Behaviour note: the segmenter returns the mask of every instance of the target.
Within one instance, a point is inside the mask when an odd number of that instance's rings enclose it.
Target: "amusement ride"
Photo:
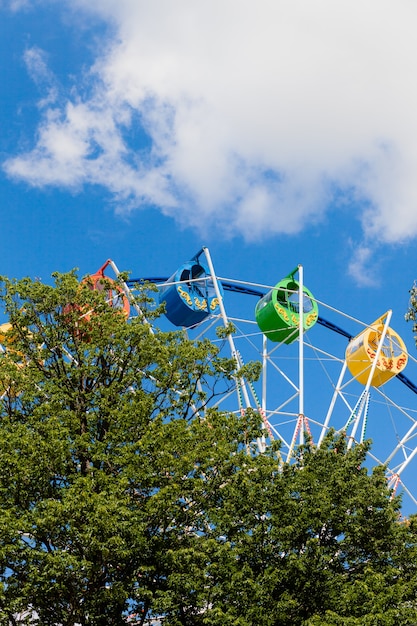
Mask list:
[[[259,412],[264,435],[256,442],[261,453],[271,440],[280,440],[282,460],[290,463],[298,447],[307,437],[318,447],[330,429],[346,433],[349,448],[368,439],[373,441],[368,457],[369,466],[380,464],[385,467],[389,485],[395,493],[402,493],[404,507],[417,505],[417,485],[415,479],[417,460],[417,429],[416,386],[404,371],[407,366],[415,369],[416,360],[408,351],[403,340],[391,327],[392,310],[381,312],[379,319],[363,322],[322,302],[305,286],[303,266],[299,265],[273,285],[256,284],[217,276],[208,247],[204,247],[168,277],[144,277],[123,279],[115,262],[109,259],[88,281],[92,289],[105,290],[109,304],[120,309],[126,318],[144,314],[136,302],[135,295],[140,286],[155,285],[158,293],[151,294],[164,308],[164,315],[157,319],[155,330],[181,329],[192,341],[207,338],[218,345],[220,353],[234,360],[236,373],[231,384],[213,398],[213,404],[221,410],[244,413],[249,407]],[[253,361],[261,362],[261,374],[256,383],[239,375],[242,366]],[[4,342],[7,323],[0,327],[0,343]],[[224,329],[223,334],[216,331],[219,327]]]

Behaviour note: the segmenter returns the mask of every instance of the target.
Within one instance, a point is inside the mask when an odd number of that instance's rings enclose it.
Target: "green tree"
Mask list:
[[[221,501],[222,513],[215,521],[218,551],[221,537],[224,549],[222,557],[226,572],[219,574],[217,561],[213,563],[212,605],[216,607],[219,620],[207,620],[204,624],[263,624],[272,626],[344,624],[390,626],[415,623],[417,616],[416,581],[416,520],[400,523],[398,498],[393,498],[387,487],[383,468],[377,466],[371,474],[363,467],[367,444],[348,450],[344,437],[330,434],[318,450],[311,443],[299,450],[295,464],[283,466],[281,473],[276,471],[267,456],[256,458],[246,472],[240,471],[222,488]]]
[[[180,332],[154,332],[141,315],[128,322],[105,302],[104,295],[80,285],[75,275],[56,275],[54,287],[29,280],[3,282],[2,301],[12,326],[5,339],[8,348],[0,363],[0,624],[23,623],[25,610],[43,626],[118,626],[126,623],[127,613],[136,613],[136,624],[149,624],[152,616],[163,616],[163,626],[355,625],[407,626],[416,621],[416,522],[399,523],[399,500],[391,497],[381,468],[370,473],[363,467],[366,445],[348,450],[343,436],[329,436],[318,451],[310,442],[300,449],[293,465],[281,465],[277,444],[270,445],[265,454],[258,454],[253,443],[259,434],[258,414],[250,409],[241,417],[207,408],[211,398],[232,384],[233,362],[222,358],[210,342],[192,343]],[[151,322],[153,316],[145,296],[137,302]]]
[[[199,418],[208,399],[197,385],[203,377],[213,382],[211,393],[216,394],[220,367],[227,385],[229,362],[217,359],[216,350],[208,341],[194,346],[179,333],[154,333],[140,315],[127,324],[123,316],[105,302],[104,295],[79,284],[74,275],[56,275],[54,287],[27,279],[16,282],[4,281],[2,299],[12,327],[4,340],[8,348],[0,363],[1,414],[0,431],[0,565],[1,569],[0,608],[4,623],[31,606],[37,612],[40,624],[122,624],[128,609],[146,617],[153,610],[164,609],[167,584],[163,561],[177,545],[186,545],[188,531],[186,493],[198,459],[206,457],[210,446],[212,459],[227,457],[235,446],[233,424],[219,415],[209,421]]]

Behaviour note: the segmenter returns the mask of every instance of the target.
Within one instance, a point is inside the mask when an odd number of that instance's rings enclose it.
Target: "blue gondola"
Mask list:
[[[183,264],[169,279],[167,285],[161,288],[159,296],[160,303],[165,303],[165,313],[170,322],[179,327],[192,327],[204,320],[209,315],[218,312],[219,302],[214,286],[212,278],[206,266],[195,258]],[[221,285],[218,281],[220,295],[223,293]]]

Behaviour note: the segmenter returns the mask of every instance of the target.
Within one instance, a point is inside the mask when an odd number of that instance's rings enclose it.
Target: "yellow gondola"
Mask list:
[[[15,337],[13,337],[12,328],[13,328],[11,323],[6,322],[0,325],[0,344],[2,347],[3,356],[7,353],[12,354],[14,356],[13,360],[9,360],[9,365],[11,362],[16,369],[16,372],[24,367],[26,361],[23,353],[17,350],[14,345],[15,343]],[[1,384],[0,389],[0,396],[6,392],[12,396],[17,396],[19,392],[16,388],[16,383],[13,373],[10,379],[10,369]],[[3,379],[4,374],[2,376]]]
[[[348,369],[354,378],[363,385],[367,384],[383,332],[387,315],[386,313],[349,342],[345,355]],[[377,360],[370,384],[374,387],[379,387],[398,374],[405,368],[408,358],[404,342],[397,333],[388,327]]]

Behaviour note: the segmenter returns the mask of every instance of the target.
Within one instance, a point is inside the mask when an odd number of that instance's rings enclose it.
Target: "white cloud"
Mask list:
[[[24,60],[29,73],[31,77],[34,81],[45,94],[38,104],[40,108],[48,107],[57,101],[59,91],[56,79],[48,67],[47,56],[43,50],[35,46],[26,50],[24,54]]]
[[[187,225],[222,228],[224,233],[239,232],[249,239],[279,233],[295,233],[313,220],[320,220],[331,206],[333,190],[347,190],[352,201],[351,211],[363,224],[365,241],[363,255],[373,240],[395,242],[417,236],[417,84],[415,78],[417,43],[414,31],[417,7],[414,0],[364,0],[357,2],[326,0],[210,0],[151,0],[72,0],[75,18],[80,9],[113,23],[113,38],[83,81],[90,86],[87,97],[80,92],[62,105],[44,101],[44,114],[33,150],[10,159],[4,164],[10,175],[22,178],[34,185],[58,185],[78,187],[87,182],[102,185],[115,195],[120,212],[151,202]],[[140,150],[128,137],[139,120],[150,139],[149,150]],[[40,51],[32,60],[31,71],[48,74]]]
[[[355,281],[359,286],[368,287],[374,287],[378,285],[377,270],[375,266],[374,251],[373,247],[368,247],[364,245],[360,245],[357,247],[352,246],[352,259],[349,264],[348,269],[348,273]]]

